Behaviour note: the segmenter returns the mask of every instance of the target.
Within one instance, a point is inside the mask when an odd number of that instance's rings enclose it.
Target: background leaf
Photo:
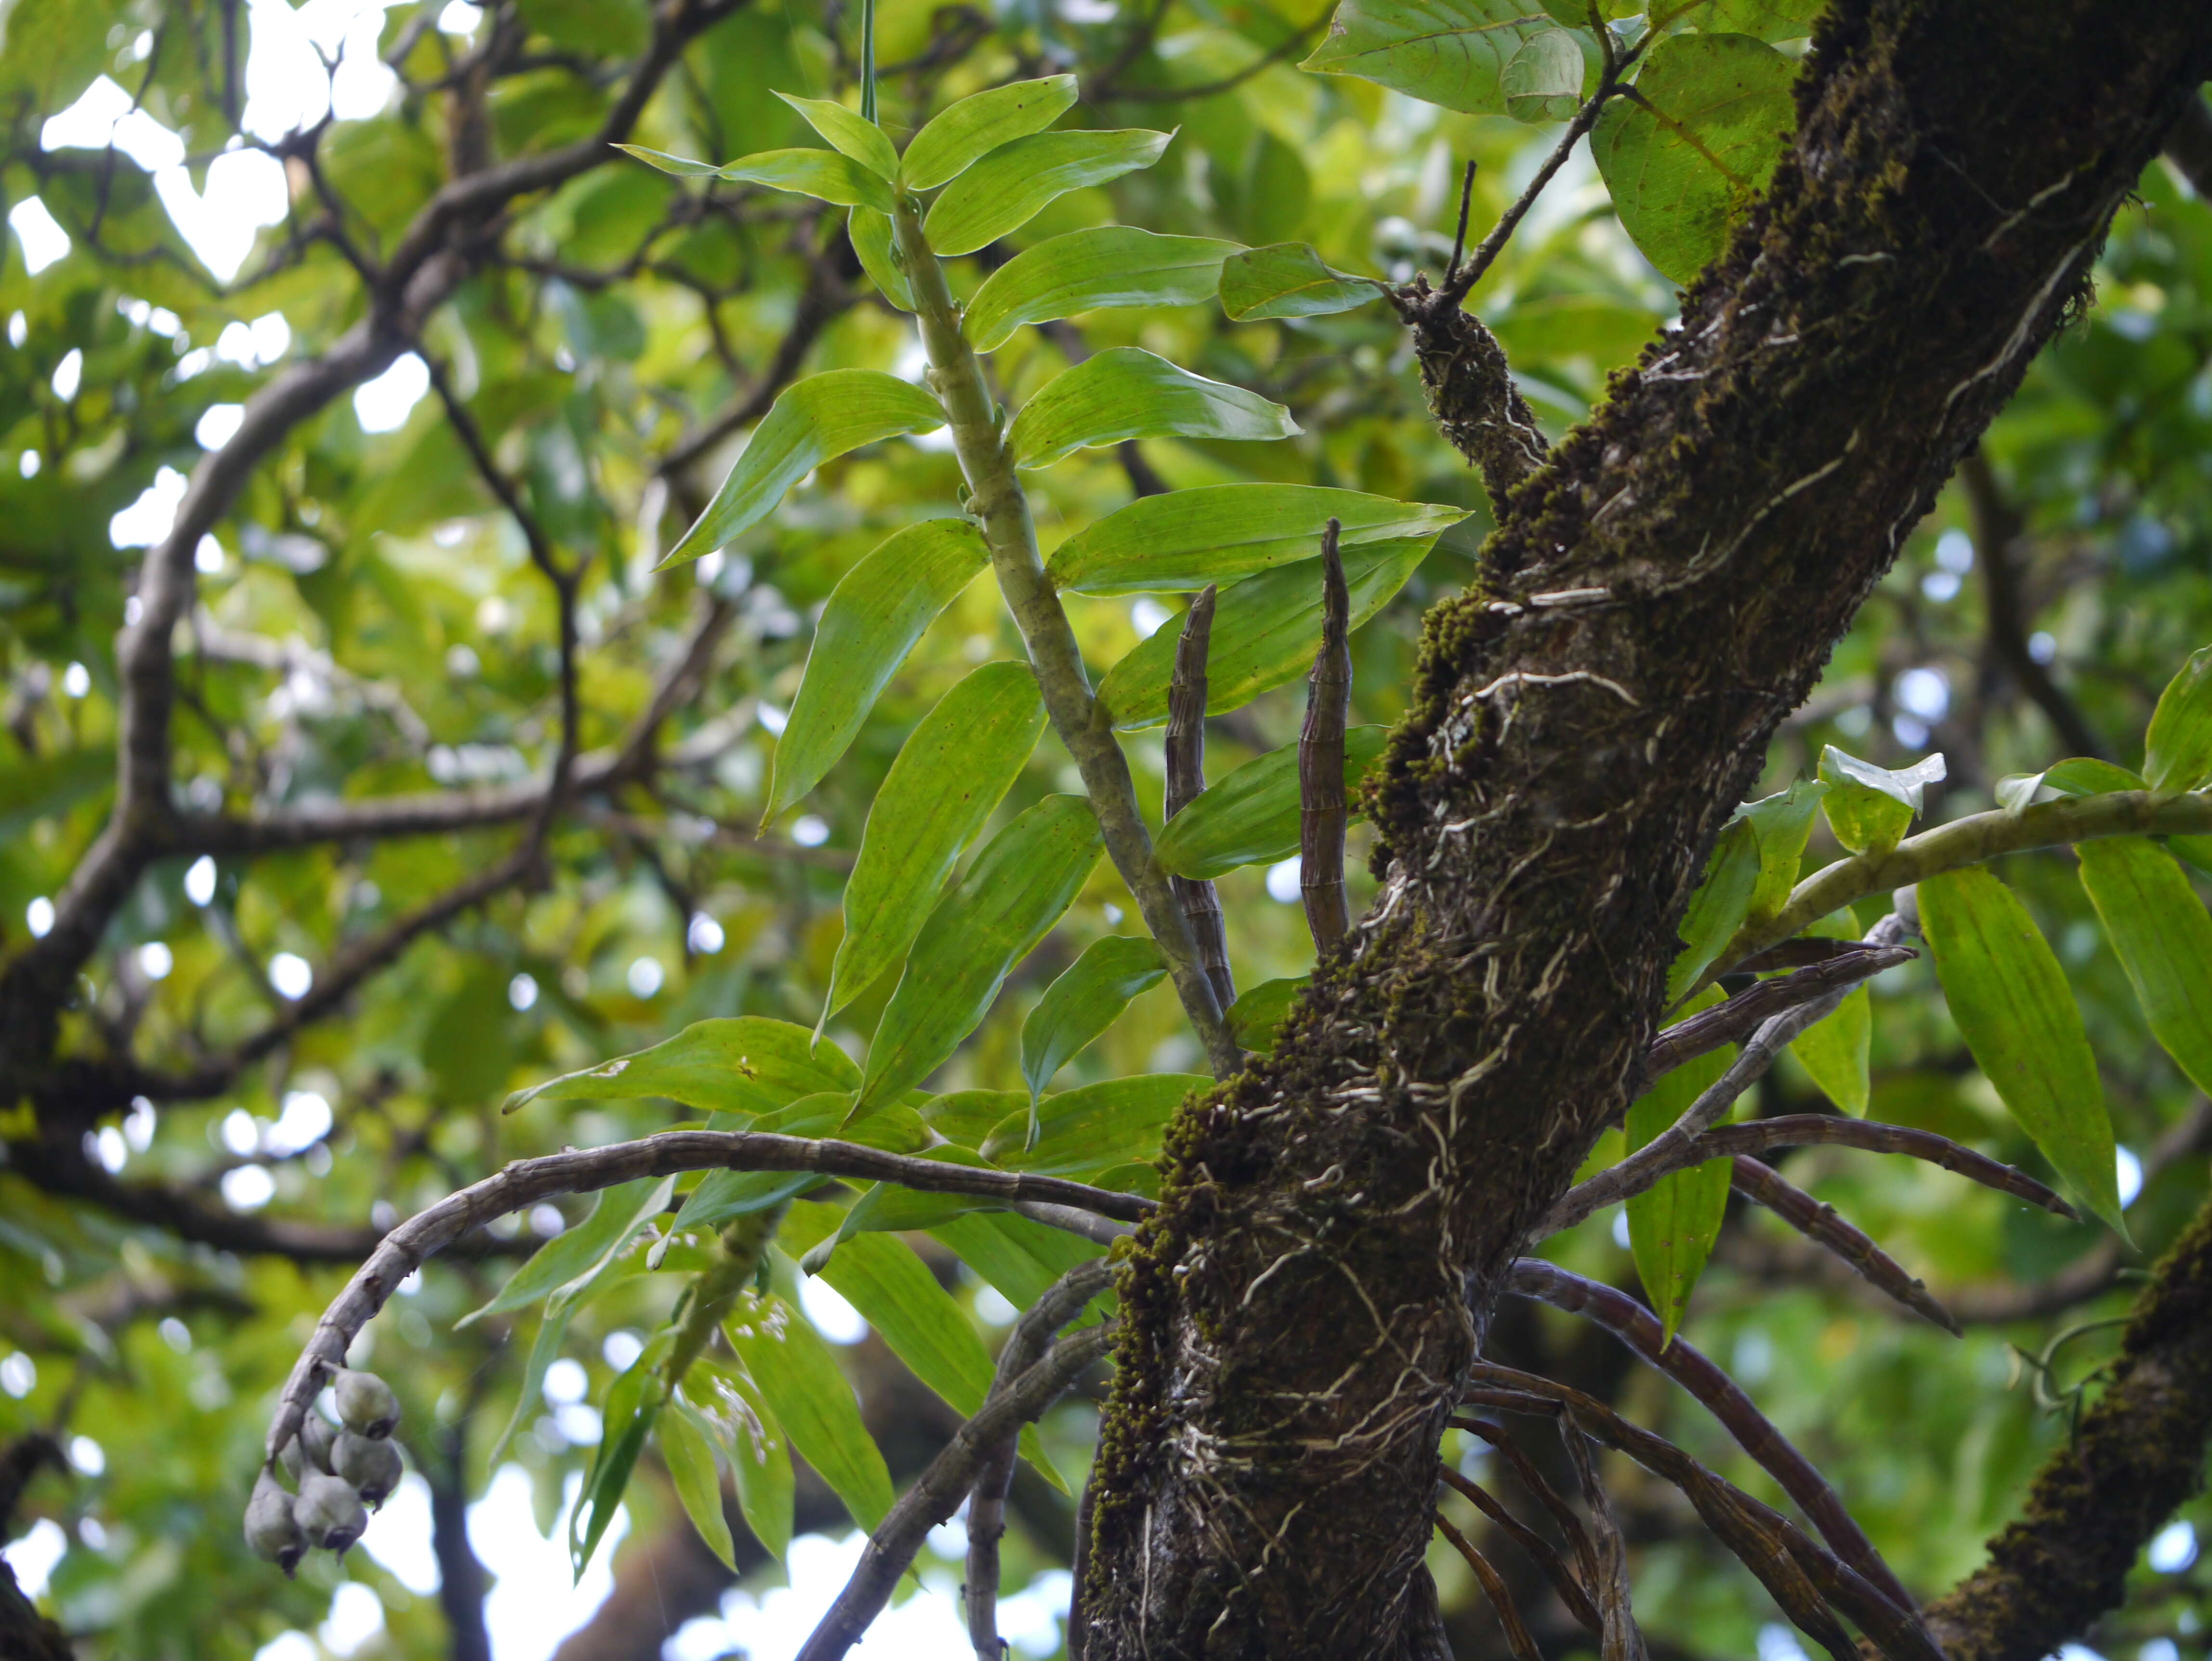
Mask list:
[[[1293,435],[1302,430],[1285,408],[1243,389],[1198,376],[1141,349],[1123,347],[1100,351],[1048,382],[1015,417],[1007,440],[1018,465],[1029,468],[1046,466],[1081,448],[1108,446],[1127,439],[1171,436],[1267,441]]]
[[[1311,246],[1297,242],[1283,242],[1231,254],[1222,268],[1219,290],[1224,313],[1235,321],[1254,321],[1335,314],[1384,297],[1388,289],[1376,280],[1335,271],[1324,264]]]
[[[1609,102],[1592,132],[1592,150],[1625,229],[1655,266],[1677,283],[1687,284],[1723,251],[1729,234],[1765,187],[1795,131],[1796,112],[1790,91],[1798,68],[1795,61],[1754,39],[1741,34],[1693,33],[1668,36],[1650,50],[1634,82],[1635,95]]]
[[[1558,31],[1552,19],[1514,0],[1341,0],[1332,20],[1328,36],[1300,67],[1315,71],[1358,76],[1427,102],[1475,115],[1506,113],[1502,78],[1505,66],[1529,39]]]
[[[1975,867],[1929,878],[1917,885],[1921,922],[1947,1000],[1973,1056],[2012,1114],[2065,1181],[2091,1209],[2124,1236],[2116,1180],[2115,1143],[2094,1056],[2073,995],[2051,949],[2020,899],[1990,872]]]
[[[2197,651],[2165,688],[2152,716],[2146,739],[2145,778],[2151,789],[2165,791],[2194,790],[2212,777],[2212,646]]]
[[[673,1177],[641,1179],[600,1192],[584,1221],[560,1233],[533,1254],[490,1300],[463,1318],[465,1323],[521,1308],[599,1270],[652,1217],[659,1214],[676,1183]]]

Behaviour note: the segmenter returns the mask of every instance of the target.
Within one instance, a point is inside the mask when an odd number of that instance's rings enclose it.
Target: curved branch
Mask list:
[[[1732,1160],[1731,1188],[1763,1206],[1819,1246],[1835,1256],[1877,1289],[1956,1336],[1962,1331],[1957,1321],[1923,1286],[1868,1236],[1834,1209],[1791,1184],[1763,1163],[1743,1154]]]
[[[959,1166],[831,1140],[816,1141],[757,1132],[672,1131],[643,1139],[519,1161],[425,1209],[392,1230],[324,1313],[288,1380],[269,1434],[268,1452],[272,1460],[291,1438],[326,1375],[341,1365],[350,1343],[404,1277],[438,1252],[486,1222],[559,1195],[591,1192],[641,1178],[716,1169],[811,1172],[825,1177],[891,1183],[926,1192],[966,1195],[1010,1204],[1032,1201],[1064,1204],[1117,1220],[1137,1221],[1156,1205],[1142,1196],[1110,1192],[1066,1179]]]

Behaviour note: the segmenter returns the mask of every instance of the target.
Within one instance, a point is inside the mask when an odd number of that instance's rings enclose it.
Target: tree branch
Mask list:
[[[1322,538],[1322,635],[1309,678],[1307,705],[1297,751],[1301,812],[1300,891],[1307,922],[1318,953],[1326,954],[1349,930],[1350,916],[1344,880],[1345,843],[1348,818],[1344,782],[1346,731],[1352,692],[1352,670],[1348,643],[1349,599],[1340,549],[1340,524],[1331,517]]]

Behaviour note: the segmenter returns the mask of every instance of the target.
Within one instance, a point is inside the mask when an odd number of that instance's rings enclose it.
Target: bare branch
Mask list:
[[[1691,1016],[1656,1034],[1646,1053],[1644,1084],[1647,1090],[1652,1081],[1696,1057],[1751,1035],[1770,1017],[1808,1003],[1826,1001],[1832,1009],[1832,995],[1847,990],[1881,972],[1916,958],[1918,953],[1906,946],[1869,947],[1850,941],[1850,951],[1825,955],[1823,961],[1776,978],[1759,982],[1720,1004]]]
[[[1598,1571],[1591,1589],[1601,1617],[1601,1654],[1604,1661],[1644,1661],[1648,1648],[1633,1616],[1625,1541],[1606,1491],[1598,1478],[1589,1449],[1589,1439],[1570,1412],[1560,1418],[1559,1428],[1583,1493],[1598,1557]]]
[[[1762,1205],[1820,1245],[1836,1255],[1878,1289],[1956,1336],[1962,1331],[1957,1321],[1931,1293],[1865,1234],[1830,1207],[1795,1187],[1764,1164],[1745,1154],[1733,1159],[1731,1184],[1735,1190]]]
[[[1348,814],[1344,783],[1346,729],[1352,691],[1352,666],[1348,645],[1349,599],[1340,549],[1340,521],[1331,517],[1322,538],[1322,636],[1310,677],[1307,707],[1297,751],[1302,813],[1300,887],[1306,918],[1318,952],[1324,956],[1347,932],[1351,921],[1344,880],[1344,854]]]
[[[970,1195],[1009,1204],[1039,1199],[1133,1222],[1155,1208],[1155,1202],[1059,1178],[954,1165],[832,1140],[816,1141],[755,1132],[672,1131],[635,1141],[518,1161],[428,1208],[393,1229],[324,1313],[289,1377],[270,1432],[268,1451],[272,1459],[291,1437],[326,1373],[338,1366],[353,1339],[406,1275],[442,1249],[490,1220],[560,1195],[592,1192],[638,1179],[714,1169],[813,1172],[824,1177],[897,1183],[920,1191]]]
[[[1188,610],[1178,641],[1170,692],[1170,715],[1165,737],[1165,787],[1163,819],[1170,821],[1204,791],[1205,714],[1208,694],[1206,665],[1217,596],[1217,587],[1208,584]],[[1200,964],[1224,1011],[1235,1001],[1236,991],[1228,956],[1224,922],[1215,885],[1212,880],[1170,876],[1170,887],[1192,933]]]
[[[1447,1464],[1439,1471],[1444,1482],[1466,1498],[1520,1546],[1546,1574],[1571,1615],[1595,1634],[1602,1632],[1602,1619],[1588,1592],[1556,1548],[1486,1489]]]
[[[2057,1192],[2021,1171],[1929,1131],[1826,1114],[1802,1114],[1717,1127],[1698,1138],[1685,1164],[1699,1163],[1705,1159],[1756,1153],[1774,1147],[1829,1145],[1903,1155],[1924,1160],[1991,1189],[2017,1197],[2069,1220],[2081,1220],[2077,1211]]]
[[[1613,1335],[1644,1362],[1674,1381],[1707,1409],[1745,1451],[1790,1494],[1833,1550],[1901,1607],[1912,1608],[1913,1601],[1815,1466],[1788,1441],[1726,1372],[1678,1335],[1670,1343],[1657,1317],[1626,1294],[1536,1258],[1516,1261],[1507,1283],[1507,1291],[1584,1317]]]
[[[799,1652],[799,1661],[836,1661],[858,1640],[882,1609],[927,1533],[951,1516],[968,1491],[988,1449],[1038,1416],[1084,1372],[1105,1354],[1115,1327],[1109,1323],[1091,1327],[1062,1340],[1008,1387],[994,1390],[982,1409],[964,1425],[875,1531],[845,1589]]]

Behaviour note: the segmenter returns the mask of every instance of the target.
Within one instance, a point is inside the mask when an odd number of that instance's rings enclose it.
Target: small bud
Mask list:
[[[358,1540],[367,1525],[367,1513],[356,1492],[340,1477],[313,1471],[305,1479],[294,1505],[294,1517],[309,1543],[342,1554]]]
[[[348,1430],[339,1432],[333,1447],[333,1470],[337,1476],[355,1487],[364,1504],[373,1510],[380,1506],[398,1486],[404,1471],[401,1458],[396,1445],[389,1439],[371,1439]]]
[[[400,1419],[400,1409],[396,1396],[388,1385],[374,1373],[341,1368],[335,1376],[333,1385],[340,1419],[346,1427],[367,1438],[380,1439],[389,1436]]]
[[[304,1415],[295,1441],[308,1469],[327,1474],[331,1471],[331,1448],[337,1433],[328,1421],[311,1408]]]
[[[258,1556],[278,1565],[289,1579],[306,1549],[307,1542],[294,1512],[294,1497],[286,1493],[271,1472],[265,1468],[260,1472],[245,1513],[243,1535]]]

